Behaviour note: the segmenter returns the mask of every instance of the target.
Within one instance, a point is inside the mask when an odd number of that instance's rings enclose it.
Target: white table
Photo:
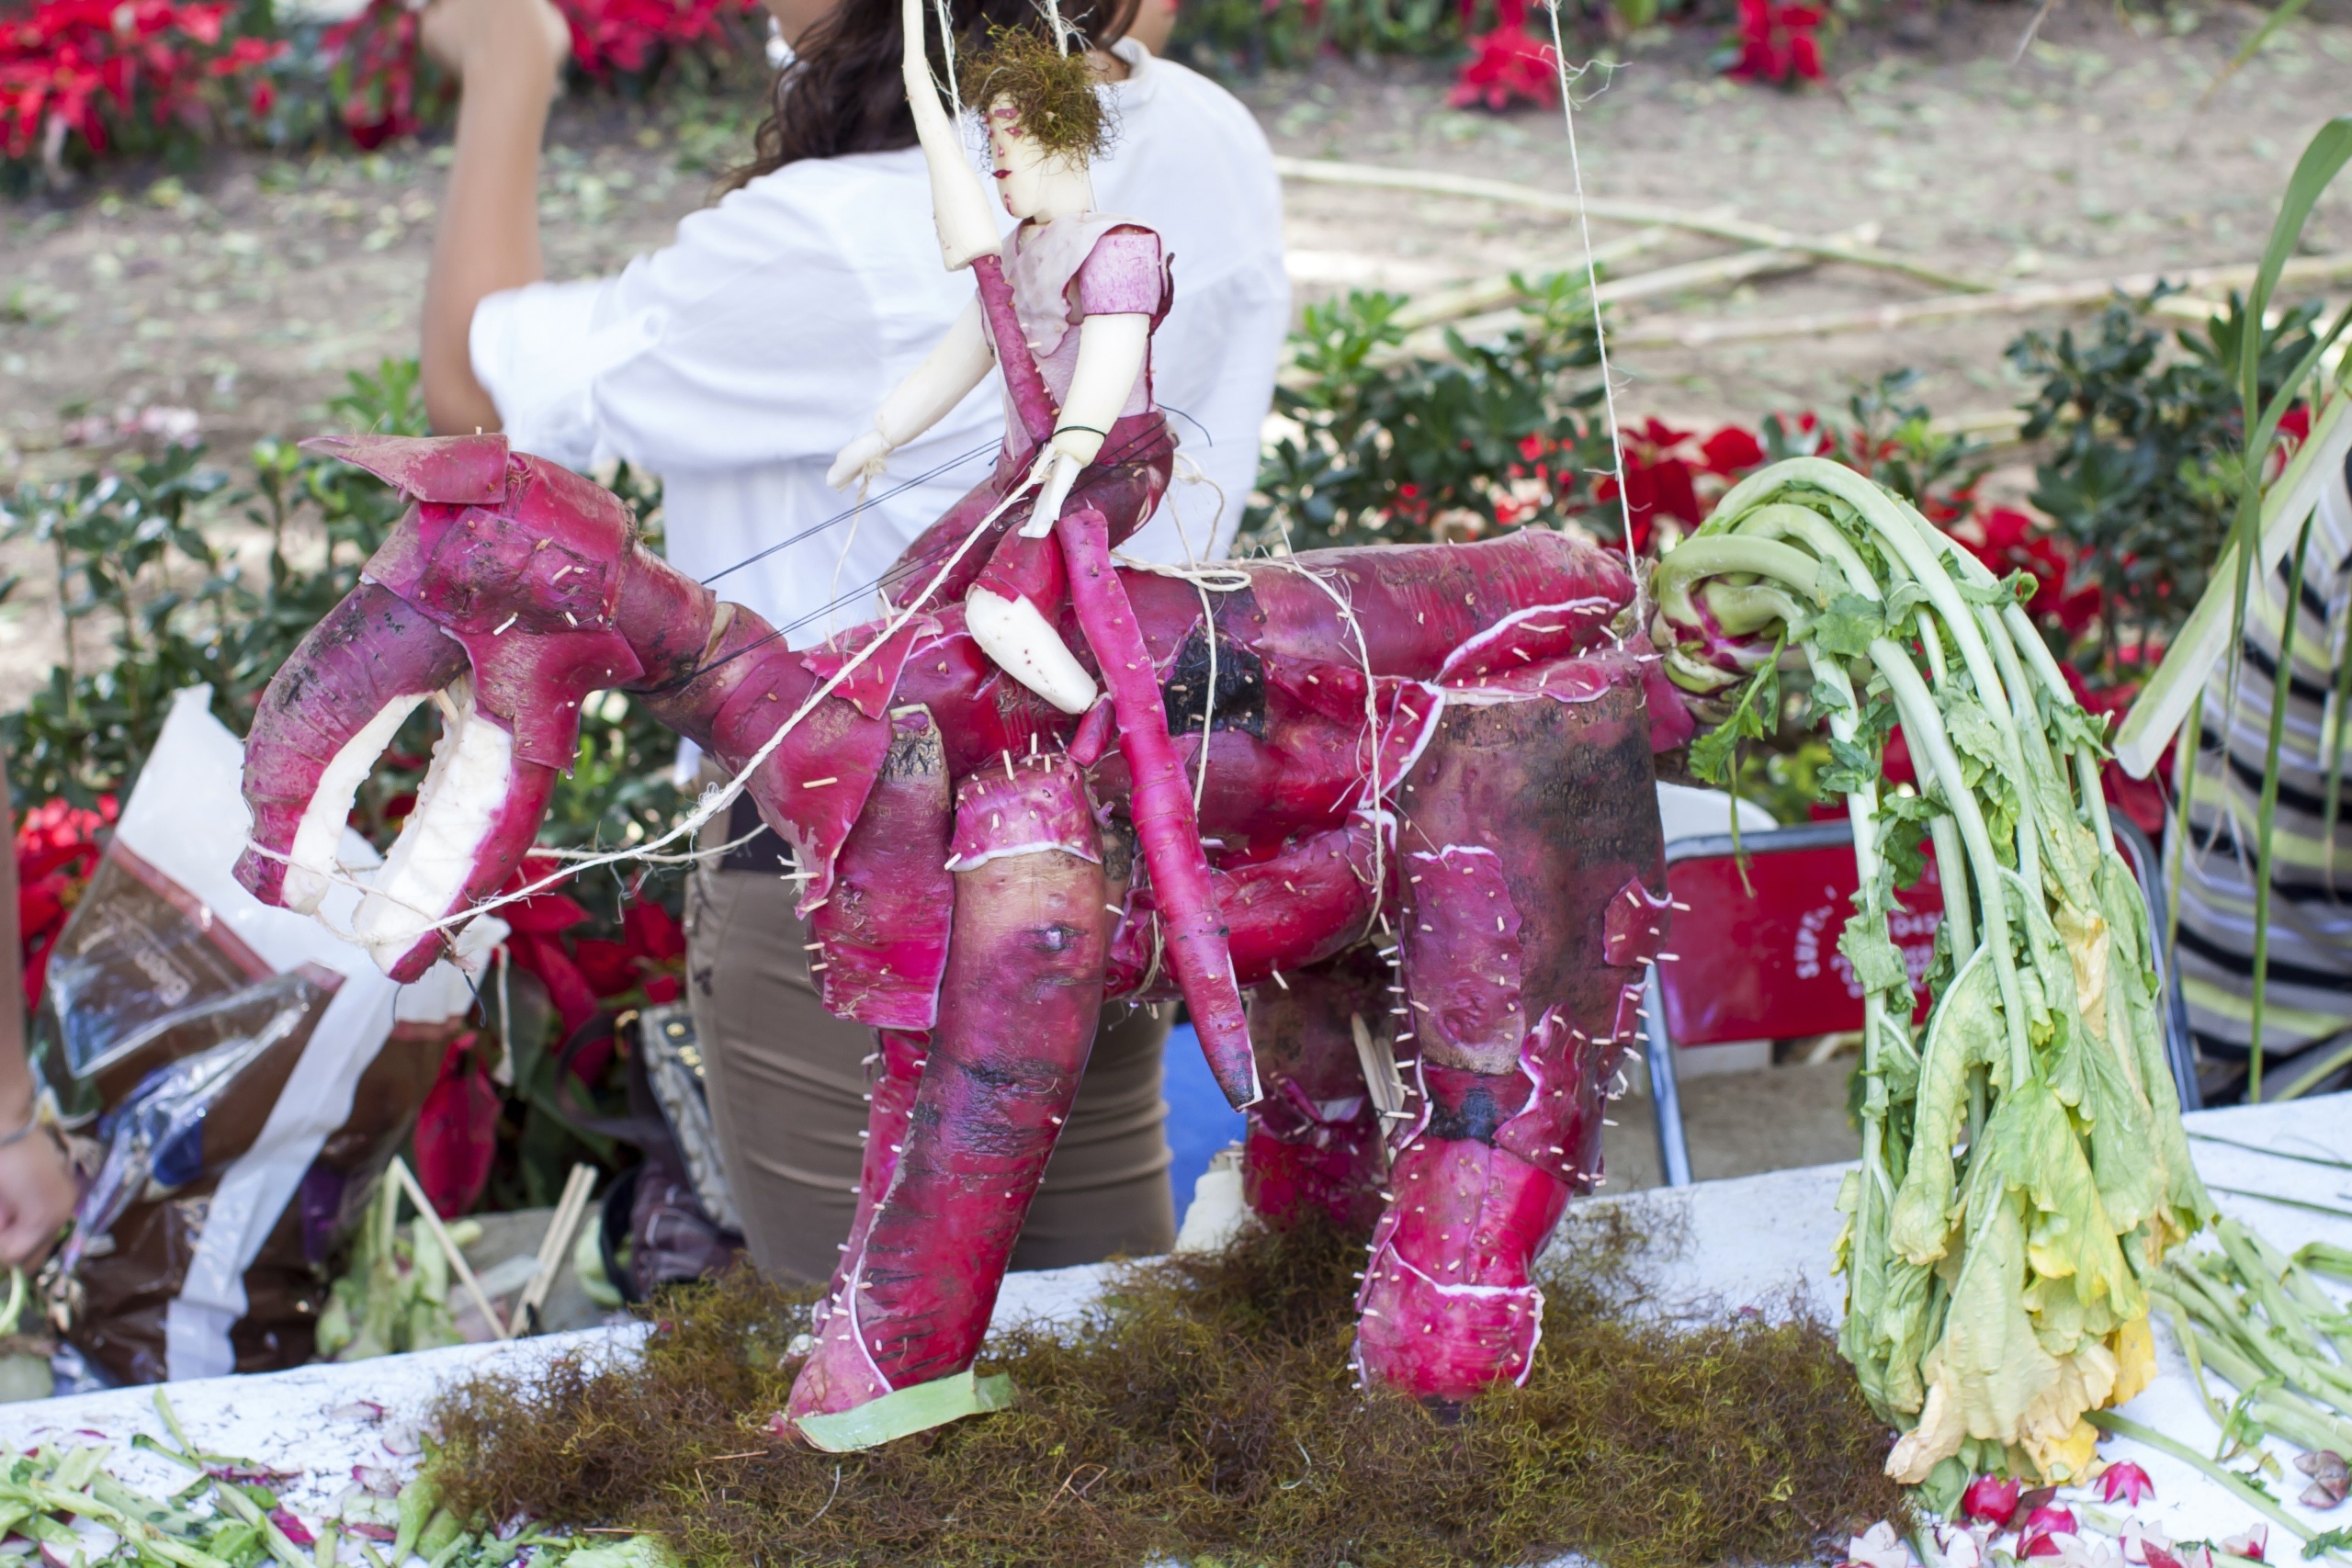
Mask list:
[[[294,1511],[311,1517],[331,1507],[360,1463],[404,1470],[414,1462],[414,1423],[440,1388],[475,1370],[517,1367],[577,1346],[627,1355],[641,1331],[632,1327],[548,1337],[504,1346],[466,1346],[363,1362],[172,1384],[169,1396],[186,1429],[201,1448],[303,1473],[281,1491]],[[1799,1299],[1834,1321],[1843,1294],[1828,1266],[1840,1221],[1831,1206],[1844,1167],[1828,1165],[1601,1200],[1641,1208],[1646,1231],[1661,1239],[1636,1266],[1669,1313],[1719,1313],[1750,1307],[1770,1312]],[[0,1438],[21,1449],[47,1440],[115,1443],[110,1468],[131,1487],[161,1492],[185,1483],[186,1472],[129,1444],[134,1432],[165,1436],[146,1387],[0,1406]],[[2156,1483],[2156,1497],[2136,1512],[2177,1540],[2227,1537],[2259,1521],[2251,1509],[2183,1464],[2125,1440],[2108,1438],[2101,1452],[2138,1461]],[[2190,1128],[2258,1145],[2352,1158],[2352,1094],[2281,1106],[2224,1109],[2191,1115]],[[2209,1143],[2190,1145],[2208,1182],[2352,1208],[2352,1175]],[[2160,1372],[2154,1384],[2122,1410],[2130,1418],[2192,1444],[2211,1444],[2215,1433],[2161,1314],[2155,1330]],[[1069,1321],[1095,1296],[1102,1269],[1090,1267],[1011,1276],[994,1321]],[[2318,1238],[2352,1246],[2352,1221],[2217,1193],[2219,1205],[2288,1251]],[[2352,1522],[2352,1504],[2326,1516],[2287,1503],[2288,1509],[2321,1529]],[[2284,1538],[2273,1542],[2273,1561],[2296,1561]],[[380,1418],[355,1409],[363,1401],[384,1407]]]

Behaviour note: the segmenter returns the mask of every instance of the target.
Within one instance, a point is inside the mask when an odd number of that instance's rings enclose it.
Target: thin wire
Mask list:
[[[700,581],[706,587],[733,573],[853,518],[865,506],[882,503],[999,448],[1001,443],[994,439],[951,458],[875,496],[863,498],[850,508],[813,525]]]
[[[874,592],[890,590],[921,571],[922,562],[900,562],[874,578],[791,622],[779,626],[712,662],[699,666],[640,694],[650,695],[676,691],[734,660],[824,618],[842,605]],[[1157,431],[1138,434],[1108,457],[1098,456],[1096,466],[1114,467],[1126,461],[1157,439]],[[1025,481],[1012,492],[1015,499],[1027,490]]]
[[[1624,461],[1601,309],[1597,293],[1597,267],[1589,230],[1577,144],[1574,129],[1572,79],[1568,70],[1559,15],[1559,0],[1545,0],[1555,51],[1555,62],[1560,87],[1572,178],[1577,203],[1577,219],[1588,285],[1588,304],[1592,316],[1621,519],[1622,539],[1629,568],[1639,584],[1628,490],[1625,481]]]

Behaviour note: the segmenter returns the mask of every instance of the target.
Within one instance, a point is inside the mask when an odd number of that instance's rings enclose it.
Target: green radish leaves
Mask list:
[[[1653,643],[1698,667],[1754,669],[1722,725],[1693,747],[1693,763],[1727,781],[1739,740],[1761,737],[1779,713],[1778,660],[1792,649],[1812,664],[1816,712],[1829,722],[1831,759],[1819,782],[1848,797],[1860,884],[1838,945],[1865,999],[1864,1048],[1852,1101],[1862,1135],[1862,1165],[1839,1199],[1847,1222],[1838,1254],[1849,1294],[1840,1345],[1878,1411],[1904,1430],[1888,1472],[1913,1485],[1986,1464],[2053,1482],[2086,1474],[2097,1434],[2084,1415],[2137,1391],[2151,1367],[2143,1273],[2211,1211],[2188,1158],[2160,1032],[2144,907],[2116,854],[2097,785],[2103,728],[2083,713],[2018,611],[2019,579],[1997,581],[1962,558],[1913,508],[1860,476],[1816,459],[1792,459],[1751,476],[1727,494],[1704,529],[1660,562]],[[1914,1032],[1911,979],[1890,929],[1896,887],[1917,880],[1932,839],[1945,902],[1925,1031]],[[1781,619],[1738,628],[1712,609],[1726,589],[1750,609],[1781,596]],[[1891,789],[1883,775],[1887,745],[1899,732],[1917,779]]]

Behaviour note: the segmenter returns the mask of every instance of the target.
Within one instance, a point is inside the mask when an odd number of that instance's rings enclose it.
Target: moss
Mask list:
[[[1393,1395],[1358,1392],[1347,1366],[1359,1243],[1321,1228],[1248,1235],[1219,1257],[1150,1261],[1121,1269],[1080,1337],[1020,1334],[994,1341],[983,1367],[1012,1374],[1019,1405],[851,1457],[786,1447],[764,1430],[797,1368],[785,1348],[808,1320],[808,1300],[738,1277],[668,1296],[641,1360],[565,1359],[532,1374],[480,1379],[445,1396],[435,1473],[460,1514],[659,1530],[694,1564],[1057,1564],[1131,1568],[1154,1559],[1283,1568],[1414,1568],[1540,1562],[1571,1550],[1627,1568],[1821,1559],[1873,1518],[1904,1518],[1901,1494],[1881,1472],[1890,1434],[1869,1413],[1821,1323],[1743,1316],[1676,1324],[1639,1314],[1623,1263],[1631,1235],[1617,1210],[1594,1209],[1549,1277],[1544,1343],[1528,1386],[1495,1390],[1451,1420]]]
[[[1092,68],[1082,52],[1063,53],[1052,40],[1029,28],[991,28],[987,47],[959,62],[958,87],[963,102],[981,108],[1004,100],[1016,111],[1022,129],[1048,152],[1085,161],[1102,154],[1111,145],[1111,129]]]

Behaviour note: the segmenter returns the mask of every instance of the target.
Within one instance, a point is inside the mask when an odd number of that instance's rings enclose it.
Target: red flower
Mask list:
[[[418,1182],[442,1218],[466,1213],[481,1196],[496,1153],[500,1095],[470,1050],[479,1037],[470,1031],[450,1043],[439,1077],[424,1101],[413,1135]]]
[[[1518,99],[1547,107],[1557,102],[1559,60],[1552,46],[1531,36],[1519,25],[1506,25],[1468,39],[1472,55],[1458,73],[1447,102],[1456,109],[1482,105],[1491,111],[1503,111]]]
[[[1706,470],[1727,479],[1738,477],[1742,471],[1760,466],[1765,460],[1765,450],[1754,434],[1736,426],[1725,425],[1708,437],[1701,447]]]
[[[238,39],[220,50],[232,8],[227,3],[183,4],[174,0],[48,0],[18,13],[0,28],[0,156],[23,157],[55,135],[78,134],[92,152],[104,152],[112,139],[108,120],[133,116],[144,97],[149,118],[156,124],[180,123],[202,130],[221,100],[205,85],[209,81],[254,74],[287,46],[268,39]]]
[[[1816,6],[1778,3],[1774,0],[1738,0],[1738,55],[1725,73],[1735,78],[1786,85],[1794,80],[1817,81],[1824,76],[1821,49],[1815,33],[1826,14]]]
[[[30,809],[17,830],[15,849],[18,878],[17,908],[25,998],[28,1010],[38,1008],[45,988],[47,965],[56,940],[99,859],[98,832],[114,822],[119,813],[116,796],[100,795],[96,810],[74,807],[62,800],[51,800]]]

